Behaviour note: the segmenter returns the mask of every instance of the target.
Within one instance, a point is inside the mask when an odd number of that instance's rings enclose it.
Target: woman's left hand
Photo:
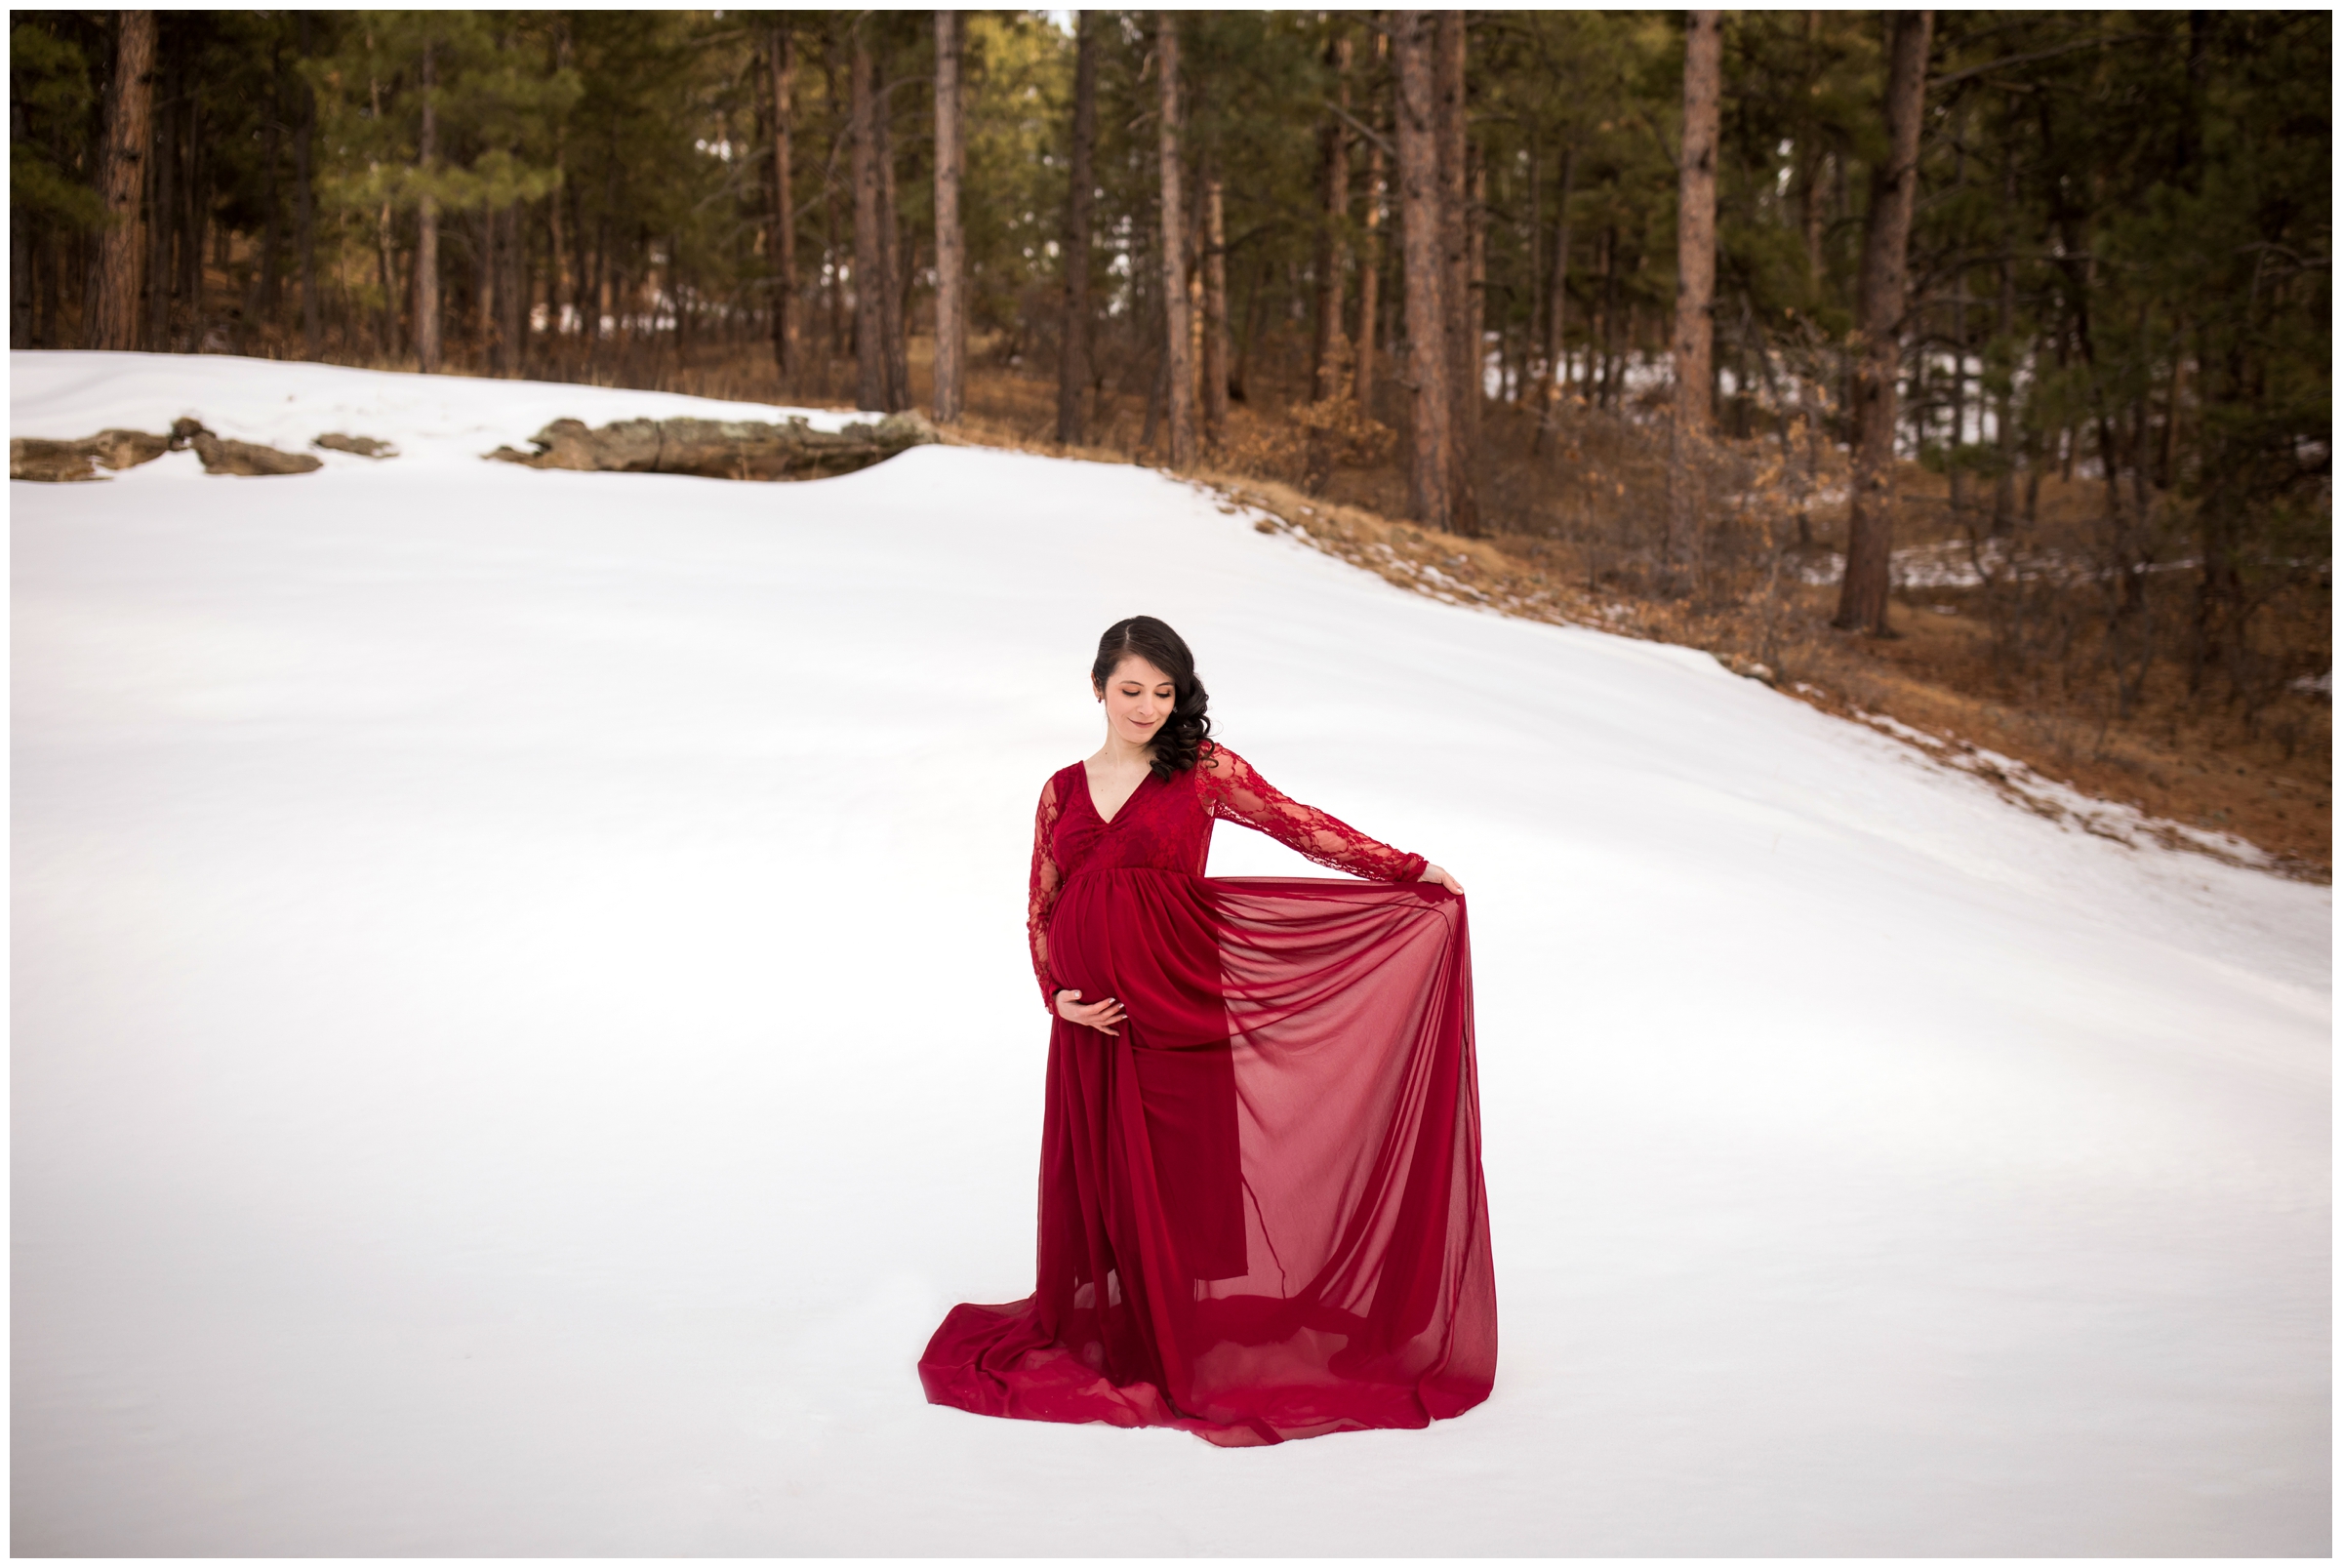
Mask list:
[[[1450,873],[1438,865],[1428,863],[1417,880],[1424,882],[1434,883],[1461,897],[1466,892]]]

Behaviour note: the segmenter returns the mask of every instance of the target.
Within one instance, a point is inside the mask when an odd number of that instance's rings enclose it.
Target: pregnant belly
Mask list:
[[[1058,984],[1078,988],[1089,1001],[1110,996],[1121,1002],[1130,1020],[1131,1044],[1157,1049],[1192,1048],[1224,1041],[1230,1033],[1223,992],[1218,922],[1203,879],[1182,873],[1147,868],[1102,868],[1080,872],[1064,889],[1053,910],[1050,931],[1050,969]]]

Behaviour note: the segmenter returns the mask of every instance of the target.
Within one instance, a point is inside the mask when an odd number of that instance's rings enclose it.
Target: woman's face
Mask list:
[[[1132,745],[1149,744],[1173,710],[1177,691],[1173,679],[1137,655],[1125,655],[1104,686],[1102,696],[1110,734]]]

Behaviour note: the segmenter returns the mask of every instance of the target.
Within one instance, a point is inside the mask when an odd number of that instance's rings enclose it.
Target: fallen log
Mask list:
[[[175,422],[171,431],[173,448],[189,447],[194,450],[207,473],[240,476],[270,476],[310,472],[322,467],[322,460],[304,453],[288,453],[266,446],[222,438],[189,417]]]
[[[620,421],[593,430],[578,420],[556,420],[531,438],[532,453],[501,446],[487,458],[544,469],[681,474],[729,479],[772,481],[816,479],[854,472],[939,438],[931,425],[917,414],[896,414],[874,423],[858,422],[833,432],[814,430],[801,416],[781,423],[686,418]]]
[[[116,472],[151,461],[171,449],[170,437],[139,431],[108,428],[92,437],[64,441],[36,438],[11,439],[10,479],[37,482],[63,483],[99,480],[99,468]]]

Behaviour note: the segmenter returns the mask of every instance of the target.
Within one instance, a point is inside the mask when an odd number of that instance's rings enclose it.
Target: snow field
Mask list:
[[[405,457],[260,481],[207,477],[182,454],[96,485],[13,487],[16,1548],[30,1554],[867,1553],[2322,1554],[2328,1549],[2329,890],[2057,829],[1877,736],[1730,676],[1701,654],[1433,605],[1278,538],[1149,470],[928,447],[845,479],[791,485],[530,471],[477,461],[554,419],[773,412],[651,394],[202,358],[14,354],[13,432],[65,437],[196,414],[221,434],[295,448],[330,428],[397,440]],[[1029,1289],[1044,1026],[1020,927],[1033,796],[1047,774],[1097,744],[1084,667],[1104,624],[1146,609],[1195,645],[1221,733],[1285,790],[1454,869],[1473,895],[1482,1098],[1504,1342],[1496,1395],[1455,1423],[1228,1453],[1170,1432],[992,1423],[921,1404],[912,1362],[947,1307]],[[1308,871],[1275,844],[1224,826],[1215,871]]]

